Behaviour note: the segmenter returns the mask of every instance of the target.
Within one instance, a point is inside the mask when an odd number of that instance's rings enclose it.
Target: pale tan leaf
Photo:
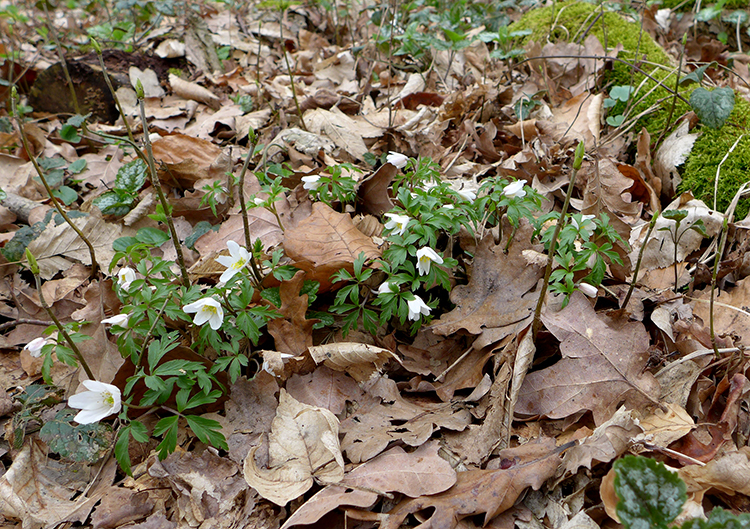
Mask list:
[[[91,265],[91,259],[88,247],[71,226],[64,222],[57,226],[51,221],[39,237],[30,243],[28,248],[36,258],[39,264],[41,276],[46,279],[50,279],[60,270],[58,266],[59,262],[51,258],[58,257],[78,261],[87,265]],[[71,220],[78,227],[94,248],[96,260],[102,268],[106,268],[114,255],[112,244],[115,240],[123,235],[123,229],[120,225],[107,222],[100,217],[90,215]]]
[[[686,435],[695,428],[695,424],[689,413],[679,405],[669,403],[664,405],[666,410],[656,408],[652,414],[640,420],[640,426],[643,430],[643,433],[636,436],[634,440],[646,442],[661,447],[668,447],[671,443],[680,439]]]
[[[339,427],[338,419],[328,410],[300,403],[290,396],[285,390],[281,389],[279,403],[269,436],[269,460],[268,469],[257,468],[254,457],[257,447],[250,451],[245,460],[243,469],[245,478],[249,485],[256,489],[261,496],[281,506],[300,496],[312,486],[314,479],[327,483],[338,483],[344,476],[344,464],[339,445],[338,435]]]
[[[219,109],[221,104],[219,98],[209,90],[195,83],[184,80],[170,72],[169,77],[169,82],[172,89],[175,94],[185,99],[188,99],[203,103],[215,110]]]
[[[368,151],[361,134],[358,130],[359,124],[335,107],[331,110],[326,110],[319,108],[308,111],[303,115],[309,131],[318,134],[324,134],[334,142],[336,146],[342,149],[356,159],[363,160],[365,155]]]
[[[379,374],[384,364],[392,359],[399,360],[390,350],[362,343],[344,342],[340,342],[310,347],[309,352],[316,364],[324,363],[328,367],[337,371],[343,371],[347,373],[358,382],[364,382]]]
[[[653,163],[654,174],[661,180],[661,185],[662,193],[668,197],[673,196],[682,180],[677,168],[683,164],[692,150],[693,146],[700,134],[689,134],[689,120],[684,119],[674,131],[665,138],[662,144],[656,153]]]

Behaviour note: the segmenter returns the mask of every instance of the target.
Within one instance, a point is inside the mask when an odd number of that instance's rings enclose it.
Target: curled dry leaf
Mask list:
[[[445,491],[455,484],[457,479],[456,474],[449,463],[438,455],[439,443],[432,441],[423,445],[413,452],[407,454],[402,447],[395,447],[347,473],[340,483],[328,486],[312,497],[293,514],[281,528],[285,529],[297,525],[308,525],[316,522],[326,513],[343,505],[365,508],[371,506],[378,499],[378,493],[398,492],[411,497],[436,494]]]
[[[198,102],[203,103],[215,110],[219,109],[221,104],[219,98],[209,90],[193,82],[186,81],[175,75],[170,73],[169,80],[173,92],[180,97]]]
[[[253,448],[245,459],[243,471],[247,483],[263,497],[281,506],[305,493],[312,486],[314,479],[324,483],[337,483],[344,477],[344,463],[338,440],[339,420],[328,410],[303,404],[291,397],[285,390],[281,389],[279,403],[269,436],[269,469],[261,469],[257,467],[254,457],[258,447]]]
[[[309,351],[316,364],[324,363],[328,367],[337,371],[343,371],[347,373],[358,382],[364,382],[379,374],[384,364],[392,358],[400,362],[399,358],[389,350],[367,344],[351,342],[340,342],[310,347]]]

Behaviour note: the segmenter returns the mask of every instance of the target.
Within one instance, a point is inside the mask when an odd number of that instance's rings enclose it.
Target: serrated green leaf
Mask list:
[[[118,438],[115,444],[115,457],[123,471],[130,476],[132,476],[131,461],[129,454],[129,442],[131,430],[131,427],[126,427],[119,430]]]
[[[52,421],[45,422],[39,433],[41,439],[48,445],[50,449],[62,457],[73,461],[93,463],[101,459],[107,452],[113,440],[112,428],[101,422],[89,424],[74,424],[73,419],[75,412],[69,409],[59,411]]]
[[[709,127],[716,129],[720,128],[724,123],[731,113],[734,107],[735,101],[734,91],[730,88],[718,88],[710,92],[702,87],[698,87],[690,96],[690,105],[704,124]]]
[[[197,437],[204,443],[209,444],[217,448],[228,450],[228,446],[225,438],[221,431],[221,424],[217,421],[198,416],[187,415],[186,417],[188,424]]]
[[[661,462],[645,457],[627,456],[615,462],[615,490],[619,499],[616,510],[618,516],[625,529],[665,528],[679,515],[686,500],[686,486],[676,473],[670,472]]]
[[[178,415],[161,419],[155,426],[153,434],[155,436],[163,436],[162,442],[157,446],[157,450],[159,450],[159,458],[162,460],[175,450],[177,444],[178,424]]]
[[[115,187],[132,194],[137,193],[144,184],[146,180],[147,170],[146,164],[139,158],[124,165],[119,169],[115,179]]]

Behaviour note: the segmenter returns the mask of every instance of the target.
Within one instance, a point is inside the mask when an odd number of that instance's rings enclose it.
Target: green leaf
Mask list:
[[[210,231],[219,232],[220,224],[213,226],[207,221],[199,221],[195,226],[192,232],[185,240],[185,244],[189,249],[193,250],[195,244],[199,238]]]
[[[680,222],[686,218],[688,214],[688,210],[667,210],[662,212],[662,217],[666,218],[666,219],[675,221]]]
[[[710,92],[702,87],[698,87],[690,96],[690,104],[700,119],[702,123],[711,128],[717,129],[722,126],[733,110],[735,101],[734,91],[730,88],[718,88]]]
[[[113,249],[118,252],[126,252],[129,247],[140,242],[137,238],[129,236],[121,237],[113,241]]]
[[[127,214],[131,209],[133,201],[133,197],[126,194],[123,197],[122,192],[118,193],[116,190],[106,192],[99,196],[93,199],[93,205],[99,208],[102,214],[121,216]]]
[[[627,529],[665,528],[679,515],[686,500],[686,486],[676,473],[671,472],[661,463],[649,458],[632,456],[627,456],[615,462],[615,490],[619,499],[616,510],[622,524]]]
[[[4,190],[0,189],[0,201],[2,201],[6,199],[7,198],[7,194]]]
[[[137,193],[144,184],[146,180],[147,168],[146,164],[139,158],[124,165],[119,169],[115,179],[115,187],[132,194]]]
[[[72,174],[76,175],[80,173],[86,169],[87,165],[87,160],[84,158],[80,158],[68,166],[68,171]]]
[[[686,75],[680,80],[680,84],[692,82],[700,83],[705,75],[705,71],[710,67],[714,66],[717,62],[713,61],[710,63],[702,66],[698,68],[694,71]]]
[[[41,439],[48,445],[50,449],[62,457],[73,461],[93,463],[100,460],[107,452],[113,440],[112,428],[103,423],[81,424],[73,423],[74,411],[69,409],[64,409],[56,414],[54,420],[45,422],[39,433]]]
[[[153,246],[159,247],[170,239],[168,234],[156,228],[146,227],[138,230],[136,237],[140,242]]]
[[[628,85],[613,86],[609,94],[610,98],[624,102],[627,102],[634,89],[632,86]]]
[[[609,125],[614,127],[618,127],[624,122],[625,116],[623,115],[618,115],[616,116],[608,116],[606,120]]]
[[[70,205],[78,199],[76,191],[69,187],[64,185],[53,191],[54,195],[63,202],[66,206]]]
[[[81,141],[81,137],[78,133],[77,127],[67,124],[62,126],[59,133],[61,138],[66,141],[73,143],[78,143]]]
[[[750,514],[744,513],[739,515],[735,515],[729,511],[726,511],[721,508],[714,508],[709,515],[707,520],[697,518],[687,521],[683,524],[681,529],[750,529]]]
[[[120,429],[117,441],[115,445],[115,457],[123,471],[130,476],[132,476],[131,463],[129,452],[129,442],[131,430],[130,426]]]
[[[130,424],[131,433],[134,439],[139,442],[144,443],[149,440],[148,430],[144,424],[138,421],[132,421],[131,426]]]
[[[217,421],[198,416],[187,415],[186,418],[189,426],[202,443],[208,444],[221,449],[228,450],[228,446],[225,438],[221,431],[221,424]]]

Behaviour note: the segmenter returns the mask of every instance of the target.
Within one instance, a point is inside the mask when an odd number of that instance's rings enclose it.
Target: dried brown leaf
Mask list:
[[[560,348],[563,358],[554,365],[527,375],[515,411],[518,416],[543,416],[555,419],[564,418],[585,410],[592,411],[596,425],[603,424],[612,414],[622,400],[630,407],[654,402],[659,394],[658,384],[651,374],[643,371],[648,359],[649,336],[641,322],[608,321],[596,313],[587,299],[580,292],[575,292],[566,308],[558,312],[544,311],[543,320],[545,325],[560,342]]]
[[[339,421],[330,411],[300,403],[290,396],[285,390],[281,389],[279,403],[269,436],[269,469],[258,469],[254,457],[258,447],[252,448],[245,460],[243,472],[246,480],[261,496],[281,506],[300,496],[312,486],[314,479],[327,483],[338,483],[344,476],[344,463],[338,441]]]
[[[365,382],[379,375],[384,364],[392,359],[399,360],[390,350],[362,343],[344,342],[339,342],[317,346],[309,347],[309,353],[317,365],[323,363],[328,367],[337,371],[342,371],[347,373],[358,382]]]

